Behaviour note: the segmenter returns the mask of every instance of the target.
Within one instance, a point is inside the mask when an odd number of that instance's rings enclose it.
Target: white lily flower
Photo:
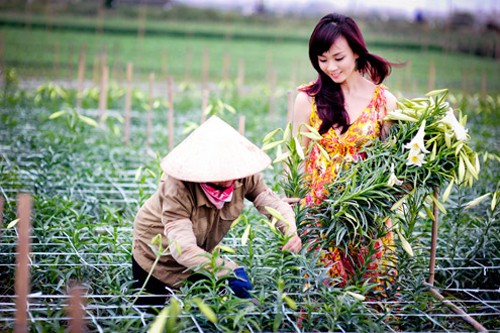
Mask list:
[[[423,153],[415,153],[415,151],[413,150],[411,150],[409,155],[408,158],[406,165],[410,166],[413,165],[419,166],[419,167],[426,163],[425,158],[424,160],[425,156]]]
[[[429,152],[425,147],[424,141],[425,129],[425,120],[424,120],[415,136],[410,142],[405,145],[404,144],[404,148],[409,149],[413,151],[417,151],[425,153],[429,153]],[[410,155],[412,155],[411,153],[410,151]]]
[[[467,138],[467,131],[464,127],[457,119],[454,114],[453,110],[450,108],[442,119],[441,121],[449,126],[450,126],[454,133],[457,140],[466,140]]]
[[[387,186],[392,187],[395,185],[399,186],[400,185],[404,182],[400,180],[396,177],[396,176],[394,172],[394,164],[391,164],[391,174],[387,183]]]

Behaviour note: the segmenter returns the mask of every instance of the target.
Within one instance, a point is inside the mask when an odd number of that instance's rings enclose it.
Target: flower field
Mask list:
[[[0,332],[22,331],[20,321],[24,321],[29,332],[457,332],[494,331],[500,329],[500,97],[497,32],[453,31],[444,27],[369,21],[361,22],[370,50],[405,66],[396,69],[385,83],[399,99],[399,110],[387,116],[394,124],[387,140],[374,142],[363,153],[367,158],[340,172],[326,199],[313,210],[294,205],[299,226],[312,231],[303,236],[304,249],[296,255],[279,250],[286,240],[274,227],[278,213],[270,221],[248,204],[212,257],[224,256],[244,266],[254,287],[251,299],[238,299],[227,289],[227,278],[215,278],[217,267],[199,268],[207,280],[185,285],[165,305],[152,311],[133,303],[139,297],[149,297],[132,288],[131,260],[133,220],[140,206],[155,190],[161,176],[160,159],[211,114],[222,118],[271,155],[274,164],[263,172],[267,184],[284,197],[304,197],[304,178],[300,171],[310,150],[300,148],[301,136],[306,134],[319,154],[323,154],[313,129],[292,137],[290,123],[295,87],[315,78],[307,57],[307,41],[314,19],[242,17],[177,8],[170,12],[142,6],[101,11],[94,1],[70,2],[60,7],[56,1],[4,1],[0,24]],[[372,250],[372,240],[385,233],[387,220],[393,221],[395,273],[389,283],[370,283],[364,277],[366,266],[362,266],[347,286],[331,283],[317,247],[334,243],[343,248],[361,244]],[[166,251],[157,237],[150,244],[159,257]],[[23,228],[28,212],[32,229]],[[28,265],[16,265],[20,258],[28,261]],[[21,290],[25,278],[29,289]],[[321,238],[322,245],[310,243]]]
[[[373,285],[360,281],[344,288],[330,287],[322,283],[325,272],[315,264],[317,253],[306,246],[299,255],[281,252],[278,247],[285,241],[274,231],[272,223],[248,207],[214,256],[227,256],[245,266],[254,285],[253,299],[242,300],[225,291],[225,279],[217,279],[207,270],[208,283],[184,286],[158,316],[131,304],[138,293],[131,288],[131,251],[132,221],[139,206],[154,190],[160,176],[159,159],[168,152],[167,103],[160,97],[151,101],[152,124],[148,144],[148,100],[145,92],[134,90],[131,101],[130,142],[123,142],[123,91],[114,87],[108,95],[108,107],[105,117],[98,118],[98,97],[87,89],[81,98],[81,108],[76,108],[76,91],[47,83],[34,91],[16,90],[4,91],[0,113],[1,121],[0,193],[4,199],[0,249],[0,326],[3,331],[13,331],[15,307],[14,288],[17,233],[16,199],[19,192],[30,192],[33,196],[32,232],[30,261],[31,283],[27,321],[32,332],[65,332],[71,318],[67,306],[72,287],[80,285],[83,294],[85,326],[92,332],[142,332],[146,331],[191,332],[284,332],[317,331],[321,332],[396,331],[468,332],[476,329],[446,303],[451,302],[488,330],[500,327],[499,268],[499,152],[497,143],[500,102],[498,96],[486,96],[450,94],[442,97],[467,120],[468,147],[477,153],[479,168],[455,175],[432,170],[420,181],[430,181],[432,189],[440,185],[438,235],[434,286],[428,285],[432,214],[427,214],[434,204],[418,191],[406,205],[412,220],[402,218],[396,244],[398,277],[384,299],[370,297]],[[278,92],[275,113],[270,114],[264,89],[242,95],[227,84],[212,92],[206,109],[237,127],[241,116],[245,116],[245,134],[259,146],[270,131],[286,127],[287,95],[285,91]],[[175,86],[174,121],[175,142],[179,142],[200,121],[203,96],[197,89]],[[388,181],[392,170],[397,179],[413,178],[409,162],[411,150],[400,151],[399,162],[372,170],[370,174]],[[294,180],[283,176],[280,162],[264,173],[268,184],[281,193],[293,195]],[[411,126],[397,133],[406,133],[406,144],[419,129],[401,121],[402,126]],[[472,186],[448,186],[449,181],[462,182],[473,176]],[[446,298],[439,300],[429,289],[436,289]],[[291,164],[298,151],[291,149],[292,155],[285,156]],[[425,158],[430,161],[433,147],[431,142]],[[268,151],[274,158],[279,157],[272,148]],[[360,163],[359,177],[365,176]],[[298,221],[306,219],[299,211]],[[369,158],[374,164],[381,159]]]

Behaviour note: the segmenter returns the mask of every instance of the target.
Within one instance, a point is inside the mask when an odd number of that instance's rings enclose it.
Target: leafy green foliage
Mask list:
[[[37,331],[64,332],[67,328],[64,297],[75,282],[85,286],[87,324],[91,331],[110,331],[143,332],[152,326],[157,317],[131,306],[137,291],[131,288],[131,226],[137,209],[154,190],[161,176],[159,159],[167,152],[165,126],[157,125],[153,130],[152,155],[145,148],[144,94],[138,94],[132,122],[133,139],[126,147],[110,125],[97,128],[79,120],[78,114],[97,120],[96,113],[84,107],[74,114],[75,91],[52,87],[52,95],[47,85],[38,92],[44,96],[36,104],[33,91],[12,91],[12,99],[2,98],[0,113],[1,148],[0,161],[0,193],[6,197],[0,248],[0,300],[11,309],[14,280],[15,227],[5,228],[16,217],[15,195],[22,190],[34,193],[32,277],[32,297],[30,302],[31,328]],[[227,277],[216,277],[213,270],[199,270],[206,280],[184,285],[159,317],[162,331],[244,332],[249,331],[429,331],[434,330],[471,331],[467,323],[450,315],[450,310],[430,295],[424,283],[427,277],[429,237],[431,220],[425,209],[431,206],[427,189],[404,190],[405,200],[398,226],[414,252],[413,257],[398,246],[397,282],[385,291],[389,301],[372,300],[373,285],[360,279],[344,289],[328,285],[326,272],[317,266],[318,254],[314,247],[306,244],[302,252],[297,254],[280,251],[287,240],[255,211],[248,208],[222,244],[235,252],[213,252],[211,259],[223,256],[245,266],[254,288],[251,300],[238,299],[226,289]],[[490,268],[499,254],[498,233],[498,149],[492,144],[499,107],[498,98],[450,95],[450,105],[469,116],[470,144],[479,153],[480,173],[473,187],[451,187],[447,202],[441,202],[447,213],[440,213],[440,231],[436,285],[442,288],[490,288],[498,279],[496,271],[477,269],[476,261]],[[330,219],[339,209],[353,216],[365,211],[373,219],[383,216],[399,200],[397,187],[378,187],[376,179],[365,175],[373,167],[381,170],[380,181],[385,184],[389,179],[392,164],[386,159],[394,147],[390,139],[370,147],[381,151],[381,155],[370,154],[365,163],[352,168],[355,175],[351,180],[348,173],[342,174],[334,190],[340,193],[326,205]],[[284,121],[283,117],[270,120],[264,95],[238,95],[228,88],[214,96],[237,109],[237,114],[225,113],[225,119],[236,126],[239,115],[246,115],[246,135],[256,143]],[[267,180],[281,180],[281,191],[288,197],[302,197],[304,185],[300,170],[303,160],[289,129],[276,131],[265,145],[275,140],[282,142],[269,149],[279,157],[278,145],[285,145],[286,174],[278,165],[264,173]],[[199,122],[201,94],[192,88],[176,99],[176,130],[190,121]],[[359,222],[358,234],[374,232],[369,218],[356,220],[339,213],[345,227]],[[417,179],[431,181],[429,189],[443,176],[442,192],[446,189],[449,174],[438,169],[437,177],[432,174]],[[0,312],[0,325],[9,331],[13,328],[11,312]],[[155,121],[165,119],[165,106],[162,100],[153,111]],[[490,329],[498,326],[493,316],[486,314],[478,318]],[[395,166],[394,171],[398,178],[413,180],[414,174]],[[298,205],[293,205],[299,221],[306,221],[307,213]],[[467,204],[486,193],[490,193],[483,201],[467,209]],[[116,93],[111,105],[123,105],[122,95]],[[468,298],[459,292],[448,291],[446,297]],[[495,298],[497,294],[484,292],[479,297],[486,300]],[[285,100],[281,98],[279,114],[285,114]],[[407,155],[401,155],[396,165],[406,163]],[[115,126],[121,127],[120,118],[112,116]],[[414,134],[406,132],[403,143],[410,140]],[[54,112],[63,111],[58,118],[49,119]],[[368,205],[365,196],[381,206]],[[411,130],[400,123],[402,131]]]

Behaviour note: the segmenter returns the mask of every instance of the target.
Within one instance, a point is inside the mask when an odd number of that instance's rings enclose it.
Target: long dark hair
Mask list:
[[[354,54],[358,55],[356,62],[356,68],[362,74],[368,74],[375,84],[380,84],[391,72],[393,64],[381,57],[368,52],[363,36],[358,26],[352,18],[339,14],[332,13],[325,16],[318,22],[311,35],[309,42],[309,57],[313,66],[318,73],[318,77],[314,83],[301,89],[310,96],[314,96],[319,118],[323,121],[318,131],[321,134],[325,133],[331,128],[339,128],[343,134],[348,128],[350,119],[345,109],[344,100],[344,96],[340,88],[340,84],[336,83],[322,71],[319,65],[318,56],[329,50],[331,46],[339,36],[343,36],[352,50]]]

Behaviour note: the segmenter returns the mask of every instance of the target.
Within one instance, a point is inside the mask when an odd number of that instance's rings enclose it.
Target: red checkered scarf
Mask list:
[[[211,203],[215,205],[217,209],[221,209],[225,202],[231,202],[232,196],[234,189],[234,183],[229,187],[222,190],[221,189],[217,189],[211,186],[206,183],[200,183],[202,189],[205,194]]]

